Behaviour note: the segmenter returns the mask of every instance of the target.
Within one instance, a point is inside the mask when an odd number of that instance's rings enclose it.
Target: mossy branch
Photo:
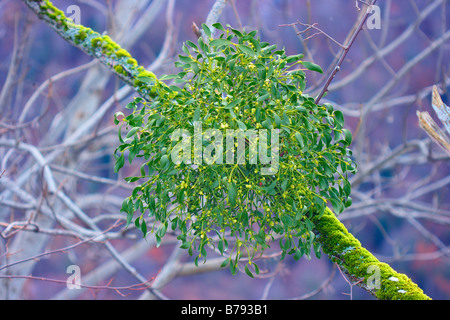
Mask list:
[[[366,249],[362,247],[360,242],[355,238],[337,218],[331,210],[327,209],[325,213],[319,220],[317,217],[314,221],[319,240],[324,251],[332,261],[336,263],[352,282],[356,284],[380,300],[430,300],[430,297],[424,294],[422,290],[404,274],[399,273],[394,270],[387,264],[381,262],[377,259]]]
[[[152,98],[152,87],[157,83],[161,83],[152,72],[148,71],[135,60],[128,51],[122,48],[107,35],[103,35],[89,28],[76,24],[70,19],[65,16],[64,12],[60,10],[47,0],[22,0],[39,18],[45,22],[57,33],[64,39],[74,46],[78,48],[91,57],[96,59],[106,66],[122,80],[126,83],[131,86],[144,98],[148,100]]]

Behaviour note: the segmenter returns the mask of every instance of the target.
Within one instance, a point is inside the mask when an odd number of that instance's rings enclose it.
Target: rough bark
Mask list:
[[[22,0],[39,18],[45,22],[57,33],[64,39],[90,56],[98,60],[106,66],[122,80],[129,85],[135,88],[138,93],[144,98],[151,99],[151,87],[152,81],[147,81],[152,78],[156,82],[156,77],[152,72],[148,71],[142,66],[138,65],[137,61],[133,58],[130,53],[115,42],[107,35],[103,35],[89,28],[76,24],[65,16],[64,12],[55,7],[50,1],[42,0]],[[145,83],[138,79],[148,78]]]
[[[321,218],[316,217],[314,221],[319,240],[325,253],[343,270],[352,282],[358,285],[379,299],[396,300],[425,300],[430,299],[414,282],[405,275],[395,271],[389,265],[378,260],[369,251],[362,247],[360,243],[344,226],[328,208],[326,212]],[[125,82],[134,88],[143,98],[151,98],[151,86],[143,85],[137,78],[142,77],[154,77],[155,83],[159,81],[153,74],[137,63],[126,50],[122,48],[108,36],[102,35],[88,28],[75,24],[65,17],[64,13],[52,5],[51,1],[41,0],[22,0],[37,16],[45,22],[64,39],[90,56],[100,61]]]
[[[356,284],[380,300],[429,300],[430,298],[409,278],[405,275],[397,272],[387,264],[381,262],[371,253],[366,249],[360,243],[337,218],[331,210],[327,209],[325,213],[322,217],[314,219],[316,231],[323,250],[333,262],[335,262],[353,283]]]

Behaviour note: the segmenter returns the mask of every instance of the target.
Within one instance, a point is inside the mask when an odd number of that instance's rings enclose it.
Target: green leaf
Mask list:
[[[346,145],[350,145],[352,142],[352,136],[351,132],[347,129],[342,129],[342,132]]]
[[[277,183],[277,182],[275,179],[268,187],[264,187],[261,189],[264,189],[269,195],[273,195],[276,194],[275,187]]]
[[[125,182],[126,181],[131,183],[136,181],[139,180],[139,177],[129,177],[125,178]]]
[[[157,234],[162,238],[163,238],[167,230],[167,228],[166,224],[161,224],[157,231]]]
[[[236,119],[236,121],[240,130],[245,131],[247,130],[247,128],[245,124],[241,121]]]
[[[180,248],[185,249],[186,249],[190,248],[191,244],[188,242],[183,242],[181,246],[180,247]]]
[[[179,217],[175,217],[175,218],[171,220],[171,228],[173,232],[177,227],[178,221],[179,221]]]
[[[345,207],[347,208],[351,206],[352,204],[352,199],[351,197],[347,197],[346,201],[345,202]]]
[[[309,70],[321,73],[323,73],[323,71],[320,66],[311,62],[306,61],[302,61],[301,64],[307,68]]]
[[[207,253],[206,248],[203,246],[202,246],[200,251],[201,251],[202,256],[206,259]]]
[[[133,210],[129,210],[129,204],[128,206],[129,201],[132,201],[128,198],[122,202],[122,205],[120,211],[121,212],[127,213],[127,218],[126,227],[131,224],[133,216]]]
[[[182,48],[183,52],[188,55],[190,54],[188,47],[184,44],[183,43]]]
[[[327,179],[323,178],[324,177],[320,177],[318,178],[319,184],[319,186],[321,190],[326,190],[328,187],[328,183]]]
[[[241,99],[237,99],[233,101],[228,104],[223,108],[227,109],[231,109],[235,107],[237,105],[243,100]]]
[[[173,75],[164,75],[160,77],[160,80],[166,80],[175,79],[179,79],[179,76],[177,75],[171,74]]]
[[[333,198],[328,200],[331,202],[333,209],[336,214],[340,214],[343,211],[344,207],[342,203],[339,199],[337,199]]]
[[[136,228],[140,229],[140,219],[142,218],[138,217],[135,219],[135,220],[134,224]]]
[[[281,186],[283,192],[286,191],[287,186],[288,182],[288,181],[287,179],[283,179],[281,185]]]
[[[296,132],[295,135],[295,137],[299,144],[302,149],[304,148],[305,144],[303,137],[299,132]]]
[[[246,274],[252,278],[254,278],[253,274],[251,272],[248,267],[248,264],[247,266],[246,264],[245,269]]]
[[[252,56],[253,58],[256,54],[249,46],[241,44],[238,44],[237,46],[239,49],[240,50],[246,54]]]
[[[257,98],[257,100],[258,102],[266,100],[270,97],[270,93],[267,93]]]
[[[277,113],[274,112],[273,114],[275,122],[275,126],[276,128],[280,128],[281,126],[282,121],[280,117],[279,117]]]
[[[251,42],[254,47],[256,51],[256,53],[259,53],[261,50],[261,46],[259,41],[253,38],[251,38],[247,39]],[[256,30],[255,31],[256,33]]]
[[[230,41],[225,39],[214,39],[209,43],[211,47],[212,46],[213,46],[217,48],[221,46],[226,46],[233,45],[233,42]]]
[[[184,63],[191,63],[193,60],[189,57],[181,55],[178,56],[180,61]]]
[[[187,43],[185,44],[187,44],[193,48],[197,50],[198,50],[198,48],[196,44],[189,40],[185,42]]]
[[[141,165],[140,170],[141,175],[143,178],[146,174],[146,170],[147,164],[145,163]]]
[[[114,124],[117,125],[118,125],[120,121],[118,119],[117,120],[118,116],[123,116],[125,115],[121,112],[116,112],[114,115]]]
[[[317,258],[320,259],[321,257],[321,244],[316,242],[314,242],[313,245],[314,251]]]
[[[217,23],[212,24],[213,27],[219,30],[224,31],[225,31],[224,26],[223,28],[222,24],[217,22]]]
[[[347,197],[350,196],[351,192],[351,185],[349,181],[345,179],[343,181],[343,189],[345,193],[345,194]]]
[[[294,55],[287,57],[286,62],[289,63],[295,62],[301,59],[305,55],[301,54],[296,54],[298,55]]]
[[[227,266],[230,261],[230,258],[228,258],[224,260],[220,266],[222,268]]]
[[[298,261],[303,255],[303,250],[297,249],[294,255],[294,260]]]
[[[253,264],[255,271],[255,273],[258,275],[260,272],[259,268],[254,262]]]
[[[241,38],[243,37],[243,34],[238,30],[236,29],[230,28],[232,27],[228,24],[227,23],[227,27],[229,27],[234,34]]]
[[[269,51],[271,51],[277,48],[277,45],[269,45],[271,46],[267,46],[262,49],[262,52]]]
[[[341,128],[344,126],[344,117],[342,112],[338,110],[335,110],[334,113],[335,118],[337,122]]]
[[[193,120],[194,121],[198,121],[200,118],[200,107],[198,106],[195,111],[194,113]]]
[[[190,66],[192,70],[195,74],[198,74],[200,70],[198,64],[196,62],[192,62],[191,61]]]
[[[211,38],[211,32],[209,27],[204,23],[202,25],[202,29],[203,29],[205,33],[208,38]]]
[[[169,161],[168,155],[164,155],[161,157],[160,164],[162,169],[166,169],[167,165],[168,167]]]
[[[233,182],[230,182],[228,185],[228,196],[230,203],[230,204],[233,208],[236,204],[236,188]]]
[[[134,127],[127,133],[126,138],[129,138],[135,135],[136,133],[140,128],[141,127]]]
[[[157,248],[160,246],[161,242],[162,239],[156,234],[155,233],[156,245]]]
[[[153,84],[155,82],[155,78],[146,76],[140,76],[139,78],[139,75],[136,79],[141,82],[148,84]]]
[[[271,130],[272,128],[272,124],[270,120],[271,119],[267,119],[265,120],[261,123],[262,127],[268,130]]]
[[[133,216],[133,212],[129,213],[127,213],[127,218],[126,227],[131,224],[131,223]]]
[[[295,108],[298,112],[302,113],[306,113],[309,111],[303,106],[296,106]]]
[[[232,275],[236,275],[238,271],[238,269],[237,264],[236,264],[231,261],[230,262],[230,270]]]
[[[134,109],[136,107],[136,103],[133,101],[129,103],[128,103],[125,108],[128,109]]]
[[[116,162],[114,168],[114,172],[116,173],[123,167],[125,160],[124,155],[122,152],[120,156],[117,160],[116,158]]]
[[[291,124],[290,119],[285,110],[283,113],[282,125],[283,123],[285,126],[289,126]]]
[[[166,120],[166,117],[164,116],[162,116],[157,120],[156,125],[158,127],[160,127],[162,123]]]
[[[224,251],[223,244],[223,240],[220,240],[218,243],[218,247],[219,251],[221,254],[222,256]]]
[[[147,226],[145,221],[143,218],[141,226],[141,230],[143,234],[144,238],[146,236],[147,232]]]
[[[208,49],[208,47],[204,42],[202,37],[200,37],[199,39],[198,37],[198,42],[200,47],[202,51],[206,53],[209,52]]]

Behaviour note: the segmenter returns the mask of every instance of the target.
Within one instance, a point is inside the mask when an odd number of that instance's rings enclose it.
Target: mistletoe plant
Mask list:
[[[203,25],[207,39],[199,38],[197,44],[188,40],[183,46],[183,53],[175,64],[181,71],[177,74],[164,76],[159,79],[144,76],[139,79],[143,86],[151,86],[154,98],[151,102],[138,97],[126,107],[132,111],[126,116],[120,112],[115,115],[115,123],[121,125],[119,131],[120,146],[115,151],[115,172],[123,167],[127,157],[130,163],[141,159],[140,175],[127,177],[127,181],[140,183],[123,203],[121,210],[127,214],[127,224],[134,223],[144,234],[153,233],[158,245],[169,229],[177,234],[183,248],[193,255],[197,264],[200,257],[206,260],[206,247],[213,248],[226,258],[222,266],[229,265],[233,275],[238,271],[238,262],[245,257],[245,272],[251,276],[260,271],[254,261],[271,242],[278,241],[284,258],[286,254],[293,254],[296,260],[305,255],[309,257],[311,249],[320,257],[320,244],[315,240],[313,217],[321,216],[329,204],[337,215],[351,204],[348,174],[356,171],[348,148],[353,137],[344,127],[343,114],[328,104],[316,105],[313,98],[303,93],[306,85],[305,69],[322,72],[319,66],[302,60],[303,55],[288,55],[274,45],[260,41],[255,30],[247,33],[217,24],[212,25],[221,31],[220,37],[213,39],[207,26]],[[171,85],[162,82],[171,80]]]

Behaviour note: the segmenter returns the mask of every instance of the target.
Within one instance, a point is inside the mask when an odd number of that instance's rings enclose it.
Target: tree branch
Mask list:
[[[48,0],[22,0],[39,18],[45,22],[57,33],[64,39],[88,55],[96,59],[113,71],[119,78],[132,87],[144,98],[150,100],[152,95],[151,88],[156,82],[159,82],[154,74],[138,64],[136,60],[124,49],[115,42],[107,35],[102,35],[97,32],[83,26],[74,24],[72,20],[68,19],[62,11],[57,8]],[[147,85],[137,79],[140,78],[152,78],[153,82]]]
[[[327,91],[330,84],[339,70],[343,62],[355,40],[359,33],[362,29],[365,22],[370,13],[370,10],[367,10],[363,16],[358,26],[350,38],[348,42],[344,47],[340,56],[334,68],[330,74],[324,85],[315,100],[315,104],[319,104],[320,101]],[[373,0],[371,4],[372,5],[376,4],[376,0]]]
[[[205,23],[211,30],[212,35],[214,35],[215,28],[212,27],[212,24],[216,23],[218,20],[222,12],[226,5],[228,0],[216,0],[207,17]],[[202,29],[201,31],[202,36],[207,42],[210,39],[206,39],[206,35]]]
[[[318,233],[318,239],[322,246],[323,250],[333,262],[335,262],[351,281],[379,299],[384,300],[429,300],[430,298],[413,282],[405,275],[397,272],[387,264],[381,262],[376,258],[367,250],[361,246],[361,244],[353,235],[349,233],[345,226],[339,221],[331,210],[327,209],[324,215],[320,218],[314,217],[315,228]],[[379,276],[379,283],[371,284],[370,278],[377,275],[377,271]]]

